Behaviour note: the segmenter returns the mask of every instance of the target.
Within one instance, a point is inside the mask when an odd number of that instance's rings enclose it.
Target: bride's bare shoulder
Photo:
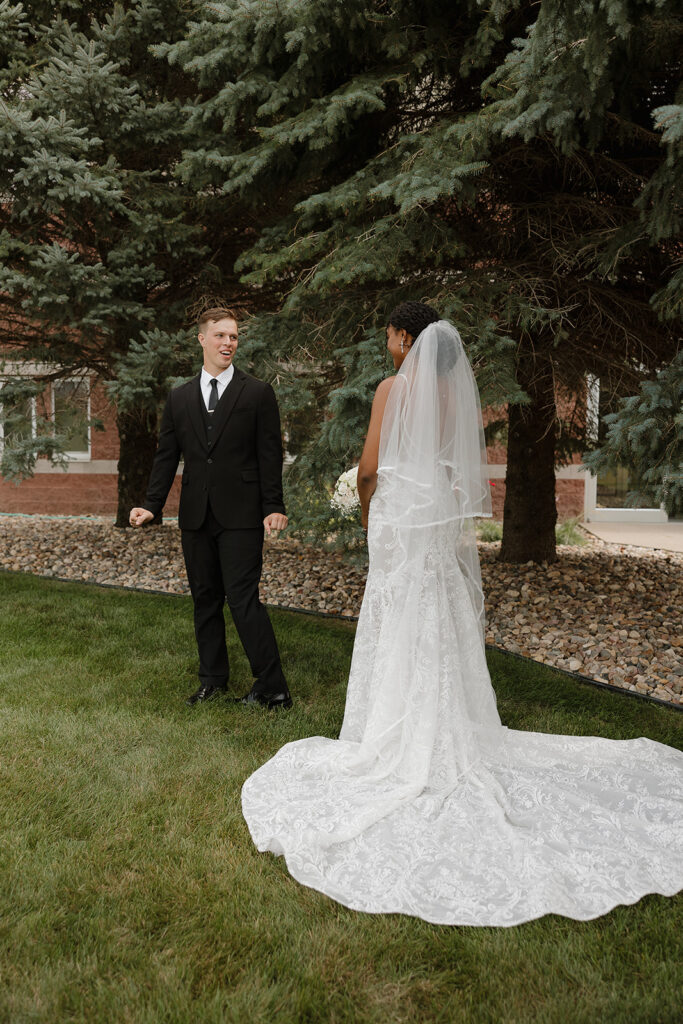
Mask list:
[[[383,379],[377,387],[375,394],[375,398],[386,398],[388,395],[396,378],[396,374]]]

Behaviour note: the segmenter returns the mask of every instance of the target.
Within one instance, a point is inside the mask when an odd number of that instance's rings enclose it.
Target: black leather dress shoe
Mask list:
[[[293,703],[291,696],[288,691],[272,694],[265,694],[251,691],[243,697],[235,699],[237,703],[247,706],[259,706],[264,707],[270,710],[287,709],[291,708]]]
[[[218,685],[206,683],[199,686],[198,690],[186,699],[186,704],[192,706],[197,703],[204,703],[222,694],[226,693],[228,687],[224,685]]]

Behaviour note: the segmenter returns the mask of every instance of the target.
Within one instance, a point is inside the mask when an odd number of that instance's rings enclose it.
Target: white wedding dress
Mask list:
[[[486,664],[483,639],[483,604],[472,516],[487,512],[488,489],[481,473],[481,423],[476,389],[455,328],[442,321],[422,333],[397,376],[383,420],[378,487],[372,500],[368,535],[370,568],[355,640],[343,726],[338,740],[314,737],[289,743],[245,782],[242,797],[244,815],[257,849],[283,855],[293,878],[358,911],[408,914],[441,924],[511,926],[552,912],[583,921],[652,892],[671,896],[683,886],[683,753],[645,738],[625,741],[514,731],[501,725]]]

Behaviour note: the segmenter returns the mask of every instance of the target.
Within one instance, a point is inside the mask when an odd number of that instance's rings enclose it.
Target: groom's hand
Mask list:
[[[154,518],[154,514],[147,509],[140,507],[136,507],[131,510],[129,517],[130,524],[135,527],[137,526],[141,526],[150,521]]]
[[[286,515],[278,513],[271,513],[262,521],[267,535],[270,536],[272,532],[278,532],[285,529],[288,524],[288,518]]]

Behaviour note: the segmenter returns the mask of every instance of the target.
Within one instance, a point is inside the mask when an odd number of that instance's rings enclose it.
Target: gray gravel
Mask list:
[[[501,648],[623,688],[678,704],[683,703],[683,554],[608,544],[593,538],[586,547],[559,547],[559,561],[550,566],[544,564],[504,565],[497,561],[499,543],[481,543],[479,547],[487,606],[487,641]],[[0,515],[0,568],[54,577],[183,594],[187,592],[178,527],[173,523],[141,530],[117,530],[108,519]],[[359,612],[366,572],[345,564],[341,555],[307,547],[292,539],[284,537],[266,542],[261,597],[270,604],[355,617]]]

